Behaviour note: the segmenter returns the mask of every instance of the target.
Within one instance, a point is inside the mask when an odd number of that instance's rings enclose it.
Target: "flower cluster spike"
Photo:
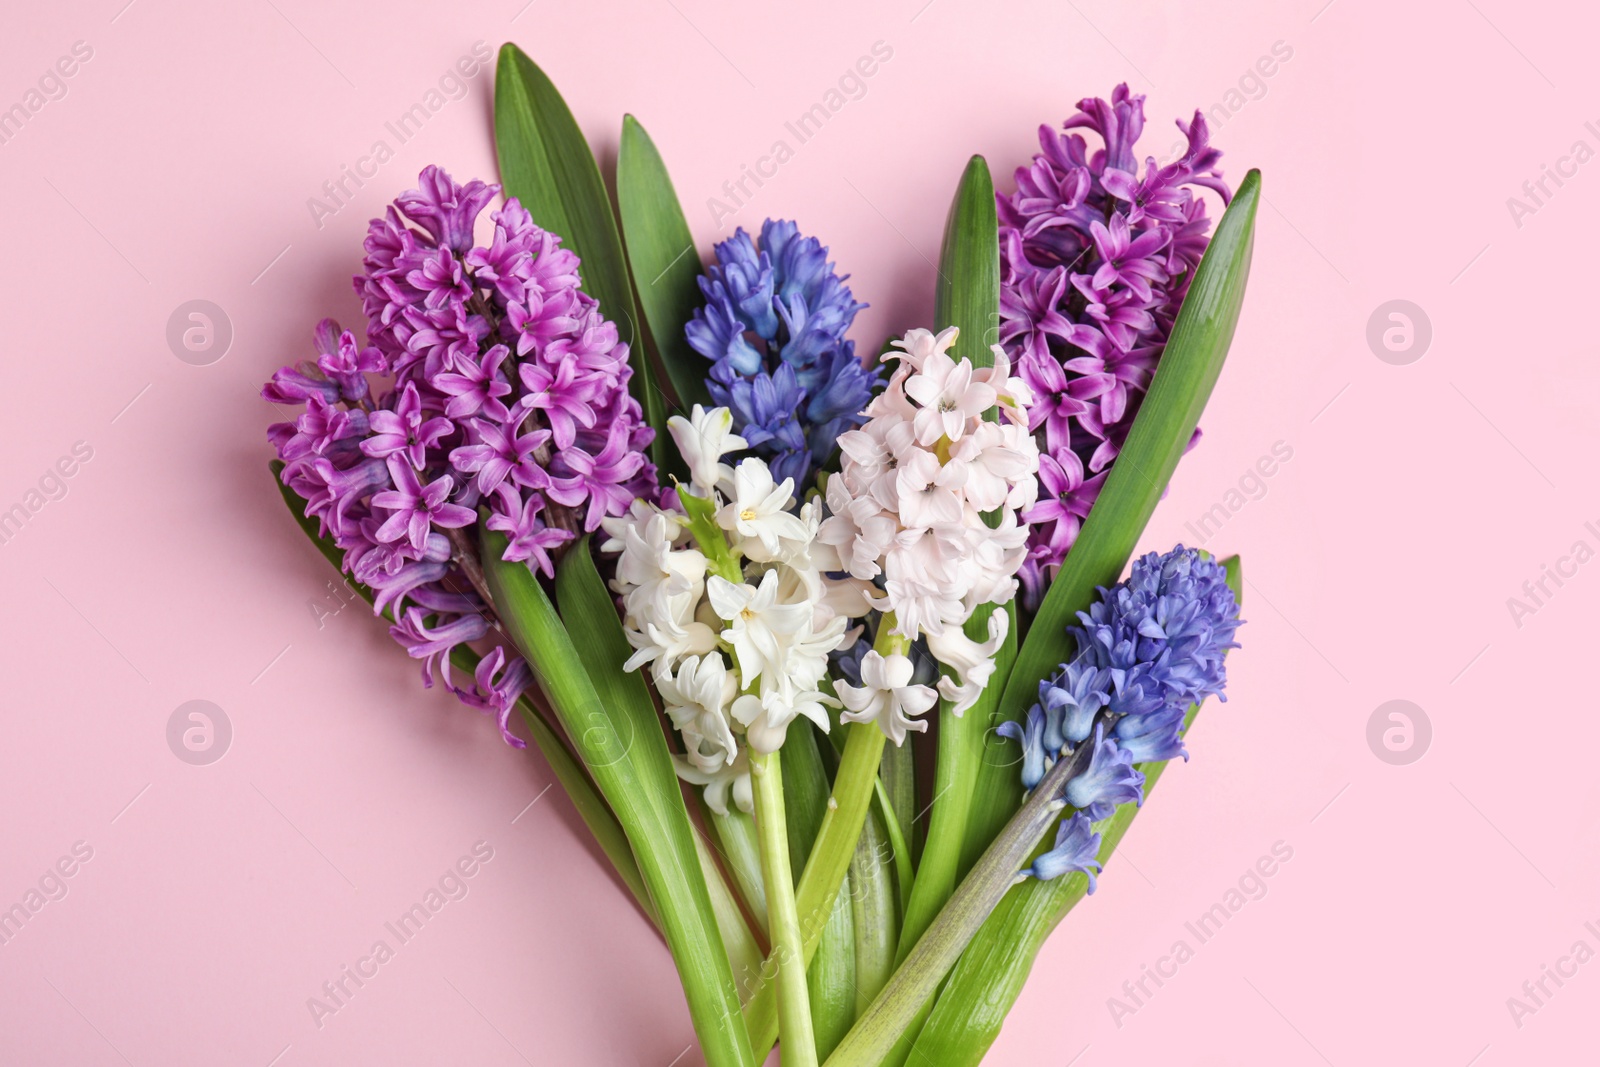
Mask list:
[[[733,429],[729,410],[695,405],[690,417],[673,416],[668,427],[691,474],[690,484],[680,487],[676,507],[661,507],[639,499],[624,516],[602,520],[609,537],[601,549],[619,554],[612,587],[622,600],[624,632],[634,651],[623,670],[649,666],[666,713],[683,738],[685,753],[675,758],[680,778],[704,787],[706,802],[723,815],[730,799],[743,811],[752,811],[749,754],[777,752],[792,721],[802,714],[826,732],[833,699],[822,690],[830,652],[855,642],[847,620],[868,611],[859,588],[826,576],[838,563],[816,539],[822,504],[814,499],[794,510],[794,480],[776,480],[765,459],[749,456],[730,466],[722,457],[749,446]]]
[[[1144,776],[1133,764],[1187,756],[1181,734],[1187,709],[1214,694],[1226,701],[1224,657],[1239,626],[1238,605],[1221,564],[1181,545],[1163,555],[1151,553],[1134,562],[1129,579],[1101,592],[1099,600],[1079,616],[1081,625],[1070,629],[1079,649],[1075,659],[1039,685],[1040,698],[1022,721],[1003,724],[999,732],[1023,743],[1022,783],[1032,791],[1056,761],[1071,757],[1088,745],[1088,761],[1066,782],[1061,802],[1077,810],[1061,823],[1054,848],[1037,859],[1029,873],[1046,880],[1077,869],[1088,873],[1092,893],[1100,838],[1091,825],[1110,816],[1119,803],[1142,803]]]
[[[1221,152],[1209,146],[1206,120],[1198,110],[1189,124],[1178,122],[1187,144],[1179,158],[1164,165],[1148,157],[1141,176],[1135,146],[1144,126],[1144,98],[1120,84],[1108,100],[1085,98],[1061,129],[1040,127],[1041,152],[1015,174],[1016,192],[997,196],[1002,251],[1001,342],[1038,398],[1030,419],[1041,445],[1040,499],[1025,516],[1033,529],[1028,560],[1021,573],[1026,604],[1033,605],[1071,547],[1121,447],[1158,363],[1207,241],[1210,221],[1195,187],[1214,190],[1226,204],[1231,193],[1215,167]],[[1092,130],[1102,142],[1093,152],[1076,129]]]
[[[295,421],[272,425],[268,435],[285,465],[282,476],[344,553],[344,569],[375,592],[377,609],[393,611],[392,635],[422,662],[425,685],[440,680],[466,704],[496,713],[507,742],[522,747],[509,729],[510,710],[533,678],[526,662],[501,647],[487,653],[470,682],[453,679],[448,658],[454,646],[488,637],[494,620],[466,531],[486,509],[489,527],[507,534],[506,558],[552,573],[551,553],[655,488],[655,472],[643,451],[654,438],[629,390],[628,348],[580,285],[579,260],[511,198],[493,213],[490,243],[475,246],[475,224],[499,188],[477,180],[461,185],[432,165],[422,172],[418,189],[405,193],[368,227],[363,273],[353,278],[367,321],[365,347],[330,319],[316,328],[316,360],[278,370],[261,394],[272,403],[305,406]],[[386,381],[377,393],[369,375]]]
[[[995,345],[992,367],[974,368],[968,359],[953,360],[949,351],[959,333],[953,326],[938,334],[915,328],[895,343],[899,364],[882,393],[866,408],[867,423],[840,436],[843,468],[826,482],[829,515],[818,537],[838,555],[840,566],[858,584],[903,648],[873,649],[859,659],[860,686],[837,684],[849,721],[876,721],[897,744],[909,730],[926,730],[926,721],[915,718],[935,703],[934,690],[913,682],[910,644],[925,636],[930,653],[956,675],[940,679],[939,691],[959,715],[976,701],[994,668],[993,657],[1005,637],[1009,618],[998,606],[989,616],[987,642],[967,639],[962,626],[982,605],[1003,605],[1014,597],[1028,533],[1018,514],[1035,500],[1038,453],[1027,427],[1028,386],[1010,373],[1010,359]]]
[[[707,384],[713,400],[732,411],[735,428],[755,454],[768,460],[776,479],[792,478],[801,491],[809,486],[814,472],[833,453],[838,434],[862,423],[862,412],[879,380],[879,371],[863,368],[846,333],[863,304],[857,303],[817,238],[801,236],[793,222],[769,219],[763,223],[759,244],[742,229],[715,247],[716,261],[698,281],[706,301],[685,328],[690,346],[713,362]]]

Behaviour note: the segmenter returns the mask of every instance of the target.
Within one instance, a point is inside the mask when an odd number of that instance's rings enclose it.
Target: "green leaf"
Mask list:
[[[912,871],[920,860],[923,838],[917,817],[915,754],[918,734],[908,734],[900,746],[891,746],[885,750],[880,771],[883,792],[895,825],[890,828],[891,837],[901,831],[908,847],[904,853],[904,862]],[[903,895],[908,898],[912,881],[907,878],[901,888]]]
[[[764,952],[756,940],[738,901],[730,890],[716,861],[712,849],[703,836],[696,832],[695,842],[703,877],[710,893],[713,909],[733,974],[737,976],[756,973],[764,957]]]
[[[848,872],[834,903],[817,948],[807,971],[807,982],[816,1051],[819,1062],[827,1057],[844,1037],[855,1020],[857,984],[855,935],[855,918],[851,902],[854,892]]]
[[[622,672],[621,665],[633,653],[589,549],[588,538],[582,538],[563,555],[556,577],[557,597],[570,635],[600,698],[610,709],[626,709],[630,729],[660,736],[661,730],[646,681],[640,671]],[[762,955],[738,905],[716,865],[709,848],[697,832],[693,836],[713,908],[734,974],[759,966]],[[653,774],[655,787],[664,797],[681,791],[669,757],[666,762],[653,758],[642,763]]]
[[[617,196],[627,254],[642,310],[668,383],[685,413],[696,403],[712,406],[705,382],[710,362],[688,345],[684,328],[702,302],[697,280],[703,266],[693,250],[693,238],[666,167],[651,137],[632,115],[624,116],[617,168]]]
[[[1239,317],[1249,271],[1260,190],[1260,172],[1252,169],[1242,182],[1205,253],[1132,428],[1075,543],[1049,587],[1006,682],[992,725],[1019,720],[1036,698],[1038,683],[1072,655],[1072,641],[1065,631],[1077,611],[1089,608],[1098,587],[1113,585],[1120,578],[1193,433],[1225,360]],[[1015,768],[1021,757],[1016,743],[990,733],[969,816],[967,855],[981,853],[1021,802]]]
[[[987,163],[981,155],[973,155],[965,169],[947,217],[938,270],[935,317],[938,330],[954,324],[961,332],[952,352],[955,359],[967,357],[975,368],[993,365],[991,345],[998,342],[1000,273],[998,230],[994,189]]]
[[[505,193],[518,199],[540,226],[562,237],[565,246],[580,256],[584,290],[597,300],[601,312],[616,325],[620,340],[634,348],[630,389],[643,408],[649,425],[658,432],[651,454],[659,467],[666,456],[666,403],[654,384],[648,360],[638,347],[637,319],[627,266],[611,204],[594,155],[564,100],[546,74],[514,44],[506,43],[500,50],[497,66],[494,107],[496,149]]]
[[[605,619],[620,630],[609,598],[584,544],[573,546],[563,559],[558,588],[567,593],[566,611],[574,629],[570,634],[535,575],[523,564],[502,561],[506,538],[480,524],[481,556],[497,613],[517,648],[522,652],[581,758],[627,834],[652,900],[658,901],[664,936],[677,967],[694,1028],[707,1062],[718,1067],[755,1067],[746,1029],[736,1024],[741,1008],[686,808],[653,706],[635,701],[636,687],[624,680],[615,642],[606,637]],[[598,679],[619,702],[609,705],[596,689]]]
[[[1087,879],[1079,873],[1044,882],[1029,879],[1011,890],[990,915],[953,970],[913,1048],[919,1067],[978,1067],[1026,981],[1033,962],[1051,932],[1086,893]],[[1108,823],[1099,826],[1102,838],[1098,859],[1105,865],[1141,808],[1132,803],[1120,805]],[[1224,561],[1230,587],[1242,604],[1242,570],[1237,556]],[[1144,792],[1147,799],[1168,764],[1164,761],[1138,765],[1146,777]],[[1187,712],[1185,731],[1191,726],[1199,709],[1196,705]]]
[[[915,880],[915,867],[911,846],[902,833],[890,795],[881,777],[874,785],[877,812],[890,848],[895,874],[899,915],[904,916],[909,908],[911,890]],[[912,738],[908,734],[901,748],[909,747]],[[892,746],[885,751],[886,763],[888,755],[895,750]]]

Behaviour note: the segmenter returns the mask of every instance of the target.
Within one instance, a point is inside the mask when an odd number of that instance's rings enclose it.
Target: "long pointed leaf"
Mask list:
[[[638,318],[615,216],[594,155],[564,100],[548,77],[516,44],[508,43],[501,47],[497,64],[494,107],[496,151],[506,195],[516,197],[542,227],[562,237],[565,246],[580,256],[583,288],[598,301],[601,312],[616,325],[620,340],[634,347],[630,388],[658,437],[652,453],[659,466],[664,458],[666,405],[654,383],[650,366],[638,342]]]
[[[496,610],[518,649],[522,651],[582,759],[628,835],[652,899],[659,902],[663,931],[678,970],[693,1024],[707,1062],[718,1067],[754,1067],[747,1031],[738,1024],[741,1007],[700,862],[689,817],[653,707],[640,707],[627,698],[610,705],[603,701],[572,637],[536,577],[524,564],[504,562],[505,536],[480,526],[483,562]],[[563,567],[594,567],[583,546],[575,546],[563,561]],[[574,620],[597,613],[594,606],[572,604],[568,613]],[[626,692],[624,687],[602,682],[611,693]],[[620,677],[620,659],[609,670]],[[588,581],[577,581],[569,587],[584,589]],[[606,597],[605,612],[613,611]]]
[[[1036,698],[1037,684],[1073,653],[1066,626],[1093,601],[1096,589],[1117,582],[1190,440],[1225,360],[1238,320],[1248,276],[1260,189],[1260,172],[1252,169],[1242,182],[1203,257],[1133,426],[1075,543],[1050,586],[1005,685],[992,725],[1019,720]],[[967,855],[982,852],[1022,801],[1014,768],[1021,758],[1016,742],[998,737],[991,729],[969,816]]]
[[[997,216],[993,184],[988,166],[982,155],[973,155],[965,169],[950,208],[943,237],[936,290],[936,321],[938,329],[953,325],[961,329],[953,353],[955,358],[967,357],[975,367],[992,366],[993,356],[989,346],[998,341],[1000,270]]]
[[[684,328],[702,301],[697,282],[702,266],[693,249],[692,235],[664,162],[650,136],[631,114],[624,116],[617,168],[617,195],[626,251],[647,325],[667,381],[681,408],[687,411],[694,403],[711,406],[705,381],[711,363],[688,345]]]
[[[1025,983],[1034,960],[1049,935],[1087,891],[1087,880],[1081,872],[1042,883],[1031,879],[1013,888],[994,910],[953,969],[913,1047],[919,1067],[975,1067],[981,1062]],[[1098,859],[1105,866],[1140,808],[1132,803],[1120,805],[1109,822],[1101,827],[1102,839]],[[1230,587],[1242,604],[1242,569],[1237,555],[1224,561]],[[1138,765],[1145,775],[1144,793],[1147,799],[1168,764],[1164,761]],[[1200,707],[1193,706],[1185,719],[1186,732]]]

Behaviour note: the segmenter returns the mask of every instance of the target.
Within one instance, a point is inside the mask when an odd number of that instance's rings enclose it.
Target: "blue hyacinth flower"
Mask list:
[[[798,496],[834,452],[839,435],[865,422],[862,412],[881,379],[881,370],[863,368],[846,333],[864,304],[857,303],[817,239],[802,236],[792,221],[766,220],[758,242],[742,229],[715,247],[716,261],[698,281],[705,302],[685,328],[689,345],[712,362],[706,385],[714,402],[732,411],[735,432],[745,438],[754,453],[768,460],[776,478],[794,477]]]

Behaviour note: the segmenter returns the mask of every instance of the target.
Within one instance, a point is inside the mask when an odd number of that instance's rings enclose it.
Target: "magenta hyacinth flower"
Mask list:
[[[1041,447],[1041,499],[1025,516],[1032,527],[1029,558],[1021,570],[1025,603],[1036,605],[1049,579],[1070,549],[1140,406],[1206,244],[1210,221],[1196,189],[1211,189],[1226,203],[1231,193],[1215,166],[1221,153],[1209,146],[1206,122],[1198,110],[1189,124],[1177,123],[1187,142],[1181,157],[1165,165],[1146,157],[1142,175],[1135,147],[1144,126],[1144,97],[1119,84],[1110,99],[1086,98],[1060,129],[1040,127],[1041,152],[1015,174],[1016,192],[997,196],[1002,257],[1001,342],[1037,398],[1030,417]],[[1102,145],[1092,151],[1079,129],[1097,134]]]
[[[533,679],[527,664],[510,649],[491,648],[470,683],[457,684],[448,667],[452,649],[490,636],[493,613],[463,560],[476,539],[465,532],[486,509],[488,527],[509,536],[504,558],[553,574],[553,554],[608,516],[622,515],[634,498],[656,493],[655,471],[643,452],[654,437],[629,389],[628,347],[580,286],[579,260],[511,198],[491,214],[492,234],[486,247],[474,244],[478,218],[500,190],[478,180],[462,185],[432,166],[367,231],[363,272],[353,280],[366,317],[366,346],[328,319],[315,329],[316,360],[279,370],[262,391],[268,401],[306,407],[294,422],[271,426],[267,435],[285,466],[281,476],[344,553],[344,570],[373,590],[377,610],[392,613],[391,633],[422,665],[426,685],[440,678],[465,704],[495,713],[508,743],[523,745],[509,731],[510,710]]]

